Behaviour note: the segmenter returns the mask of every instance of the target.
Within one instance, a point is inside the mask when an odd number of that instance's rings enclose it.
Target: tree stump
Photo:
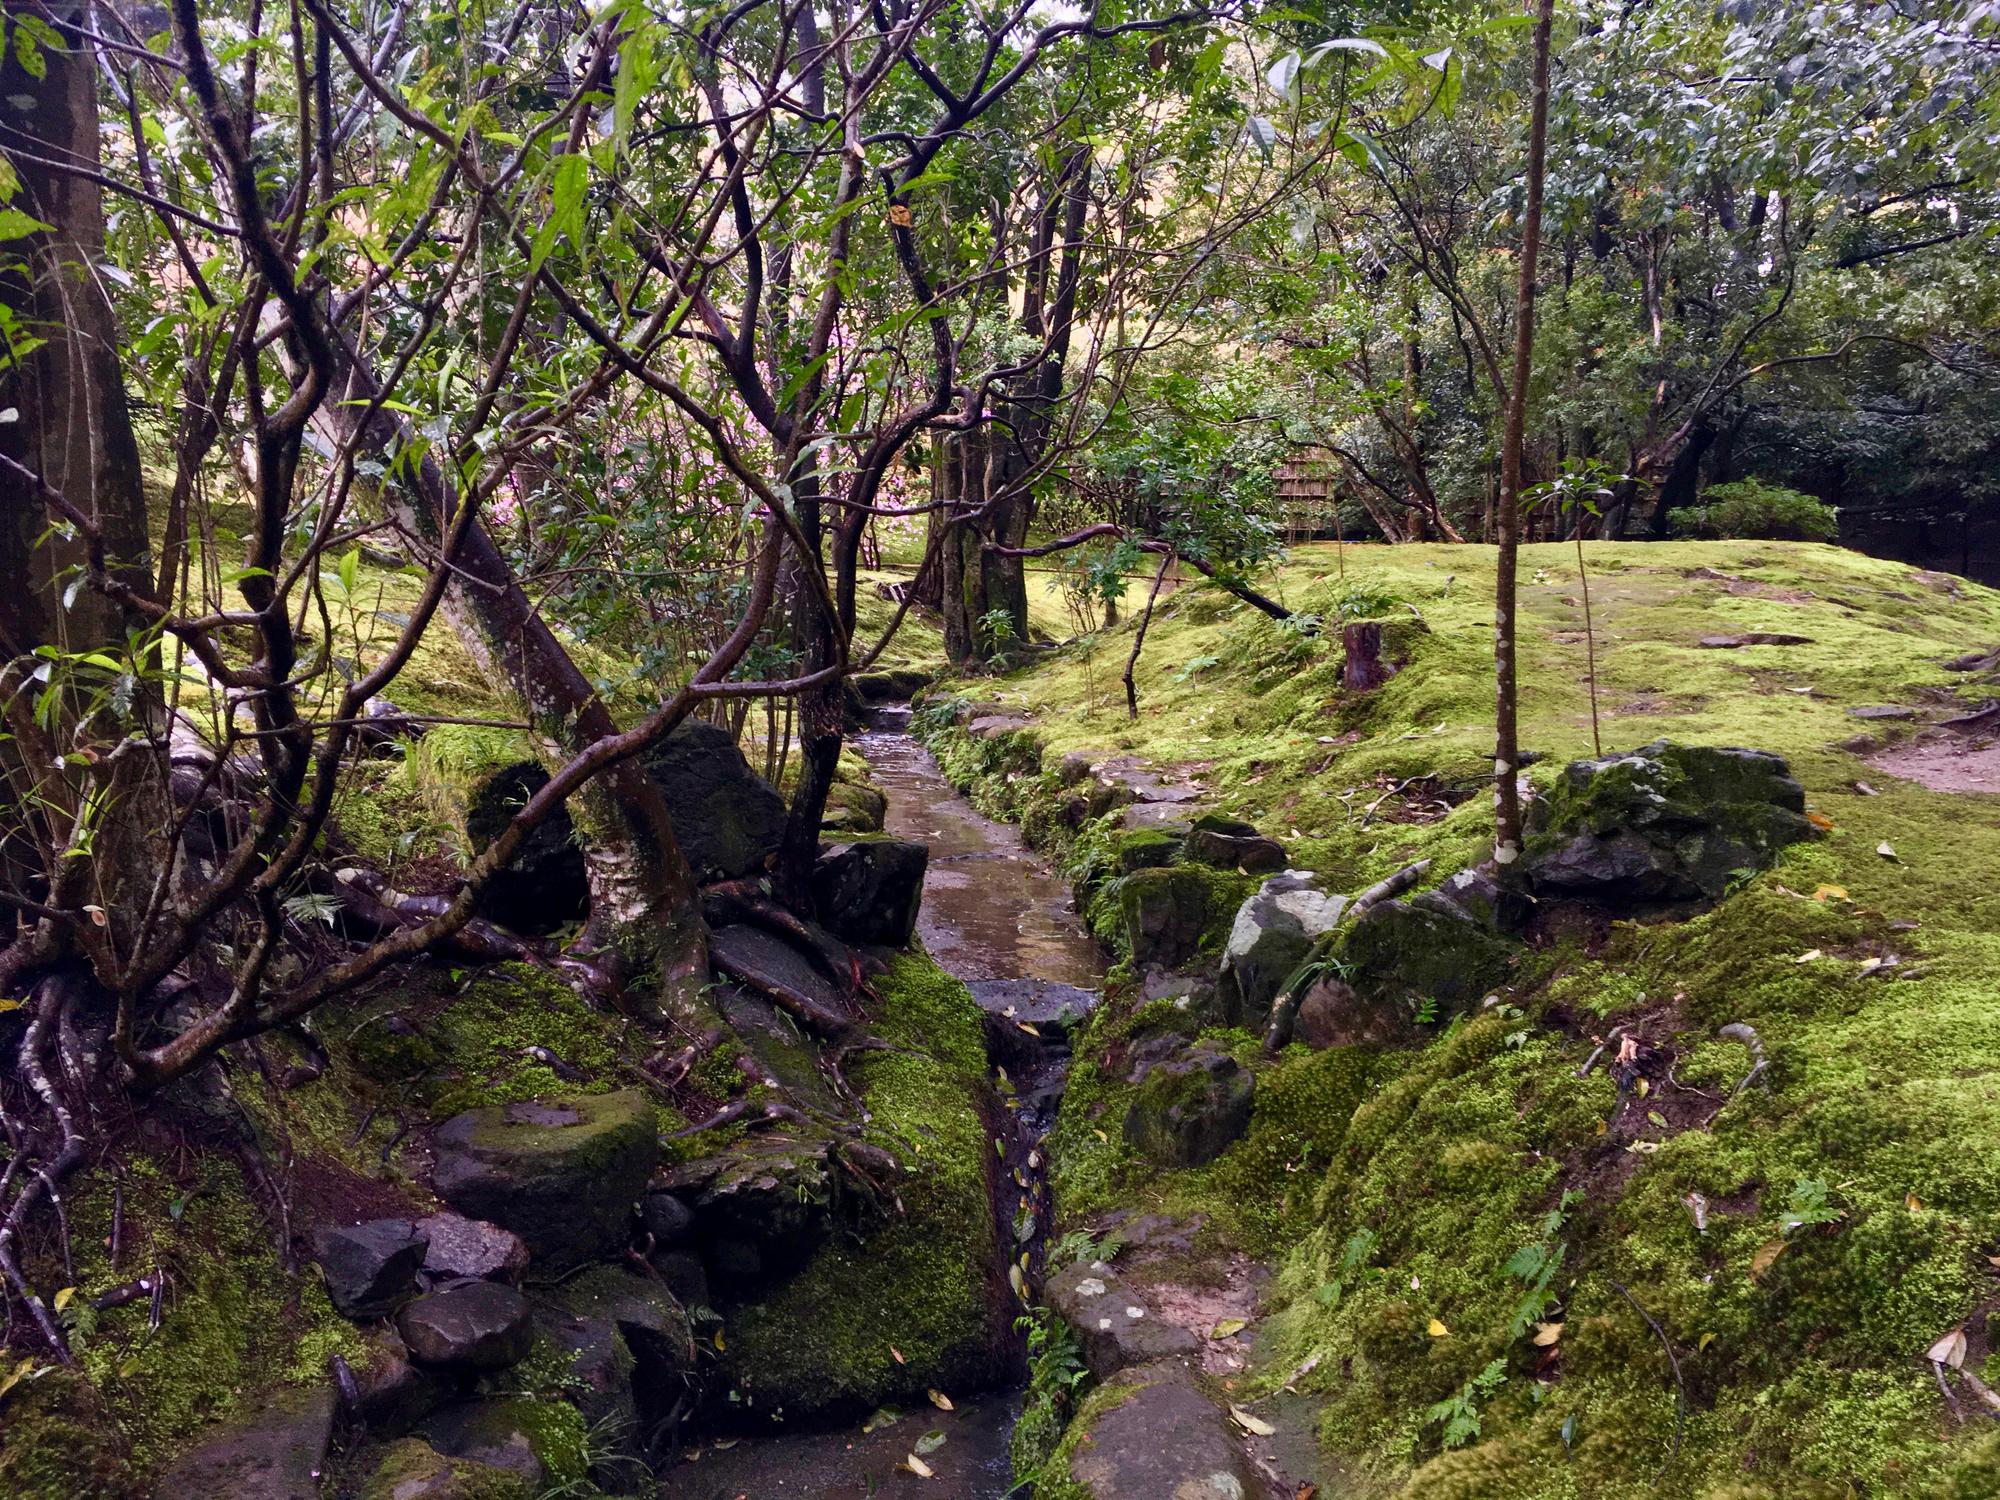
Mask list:
[[[1362,622],[1343,626],[1342,637],[1345,656],[1343,687],[1352,692],[1372,691],[1387,682],[1395,674],[1396,668],[1381,659],[1382,627],[1378,622]]]

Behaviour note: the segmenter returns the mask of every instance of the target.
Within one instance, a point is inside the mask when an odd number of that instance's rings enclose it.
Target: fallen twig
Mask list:
[[[1682,1444],[1687,1404],[1685,1382],[1670,1340],[1661,1325],[1637,1300],[1625,1285],[1612,1279],[1611,1284],[1637,1312],[1657,1336],[1667,1356],[1676,1384],[1677,1399],[1675,1432],[1669,1456],[1651,1478],[1656,1482],[1678,1454]]]

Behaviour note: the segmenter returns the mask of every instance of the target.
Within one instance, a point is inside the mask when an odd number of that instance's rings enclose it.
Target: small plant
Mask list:
[[[1757,539],[1831,542],[1838,538],[1838,511],[1809,494],[1751,479],[1709,486],[1695,506],[1677,508],[1669,512],[1668,521],[1677,535],[1708,539]]]
[[[1378,1279],[1385,1274],[1381,1268],[1367,1266],[1366,1262],[1374,1255],[1378,1239],[1373,1231],[1364,1228],[1351,1235],[1344,1244],[1335,1274],[1316,1289],[1315,1296],[1328,1309],[1336,1307],[1348,1288]]]
[[[1108,1232],[1100,1238],[1085,1230],[1071,1230],[1055,1241],[1047,1251],[1048,1264],[1053,1268],[1098,1260],[1113,1261],[1124,1247],[1124,1240],[1114,1231]]]
[[[1481,1434],[1481,1418],[1478,1403],[1492,1395],[1506,1380],[1505,1358],[1501,1357],[1490,1362],[1453,1395],[1431,1406],[1427,1412],[1427,1421],[1432,1424],[1443,1423],[1442,1441],[1447,1448],[1461,1447]]]
[[[1080,1345],[1069,1325],[1046,1308],[1038,1307],[1016,1319],[1015,1327],[1025,1338],[1027,1358],[1027,1384],[1021,1411],[1010,1444],[1010,1457],[1017,1490],[1040,1490],[1045,1468],[1073,1414],[1078,1390],[1088,1377]]]
[[[995,608],[978,617],[977,624],[982,637],[994,647],[1000,647],[1017,639],[1012,613],[1005,608]]]
[[[1801,1176],[1796,1179],[1790,1194],[1789,1206],[1780,1216],[1779,1224],[1780,1232],[1787,1235],[1798,1229],[1814,1225],[1838,1222],[1846,1216],[1827,1202],[1828,1186],[1824,1181]]]
[[[1200,673],[1219,664],[1220,658],[1214,655],[1199,655],[1192,658],[1176,673],[1170,679],[1177,684],[1184,684]]]
[[[1524,498],[1527,507],[1550,506],[1600,516],[1599,502],[1612,498],[1612,484],[1624,481],[1628,476],[1615,476],[1597,459],[1568,459],[1555,479],[1531,488]],[[1595,661],[1595,644],[1587,570],[1583,542],[1583,524],[1581,514],[1573,516],[1572,534],[1576,548],[1584,626],[1594,754],[1603,757]]]
[[[1394,594],[1371,588],[1364,584],[1344,584],[1335,594],[1329,605],[1329,613],[1340,623],[1379,618],[1396,612],[1405,602]]]
[[[1570,1208],[1582,1198],[1582,1193],[1566,1189],[1553,1210],[1543,1215],[1538,1227],[1539,1239],[1517,1249],[1503,1267],[1504,1273],[1524,1283],[1526,1288],[1510,1319],[1509,1337],[1521,1337],[1532,1323],[1538,1322],[1558,1299],[1551,1287],[1566,1257],[1567,1245],[1555,1238],[1565,1225]]]

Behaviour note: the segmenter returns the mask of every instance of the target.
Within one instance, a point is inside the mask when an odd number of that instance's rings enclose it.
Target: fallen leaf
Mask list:
[[[1093,1133],[1100,1141],[1108,1143],[1108,1136],[1103,1129],[1093,1129]]]
[[[722,1330],[718,1329],[713,1336],[713,1346],[718,1352],[722,1352],[726,1351],[726,1344],[724,1334]]]
[[[892,1344],[889,1349],[893,1359],[899,1364],[906,1364],[906,1358],[900,1350]]]
[[[1823,902],[1828,900],[1845,901],[1850,899],[1848,891],[1842,886],[1831,884],[1821,884],[1814,890],[1812,899]]]
[[[1650,1093],[1650,1081],[1642,1077],[1637,1080],[1635,1088],[1639,1098],[1646,1098]]]
[[[1793,962],[1801,964],[1817,960],[1823,957],[1823,950],[1817,949],[1812,949],[1798,956]]]
[[[1017,1263],[1009,1266],[1009,1282],[1017,1297],[1024,1306],[1029,1305],[1030,1299],[1027,1281],[1022,1269]]]
[[[1813,826],[1825,831],[1832,831],[1836,826],[1833,820],[1825,814],[1815,811],[1809,811],[1806,816],[1809,823]]]
[[[1210,1337],[1218,1340],[1231,1337],[1241,1332],[1247,1325],[1247,1320],[1239,1318],[1232,1318],[1218,1321],[1211,1330]]]
[[[1563,1332],[1564,1324],[1560,1322],[1537,1322],[1532,1342],[1536,1347],[1549,1347],[1558,1342]]]
[[[945,1445],[948,1436],[941,1430],[932,1430],[919,1438],[914,1445],[915,1452],[920,1455],[927,1456]]]
[[[934,1472],[922,1459],[913,1453],[906,1457],[904,1465],[909,1471],[923,1478],[935,1478]]]
[[[1319,1492],[1317,1484],[1309,1482],[1299,1484],[1293,1500],[1314,1500]]]
[[[1430,1336],[1439,1338],[1448,1336],[1449,1331],[1446,1325],[1439,1319],[1433,1317],[1428,1321],[1427,1330]]]
[[[867,1418],[862,1425],[862,1433],[868,1434],[891,1425],[900,1419],[901,1414],[896,1408],[885,1406],[878,1409]]]
[[[927,1391],[927,1395],[934,1406],[945,1411],[951,1411],[955,1409],[952,1401],[939,1390],[932,1388]]]
[[[73,1286],[60,1289],[56,1292],[53,1299],[53,1308],[57,1313],[61,1313],[73,1299],[77,1289]]]
[[[1867,782],[1857,780],[1851,784],[1854,790],[1861,795],[1873,797],[1879,795],[1878,791]]]
[[[1894,861],[1898,859],[1896,849],[1886,840],[1877,845],[1876,851],[1881,857]]]
[[[717,1451],[727,1451],[738,1445],[741,1439],[731,1437],[727,1438],[717,1438],[711,1446]]]
[[[1947,1366],[1956,1369],[1962,1367],[1967,1349],[1965,1334],[1962,1328],[1954,1328],[1936,1340],[1927,1352],[1926,1357],[1935,1364]]]
[[[1271,1424],[1238,1406],[1232,1404],[1229,1409],[1234,1420],[1247,1431],[1254,1435],[1267,1437],[1275,1434],[1276,1428]]]
[[[1037,1037],[1041,1035],[1038,1028],[1028,1022],[1016,1020],[1016,1025],[1022,1031]]]
[[[23,1000],[6,998],[0,998],[0,1013],[5,1013],[21,1009],[25,1003]]]
[[[1703,1352],[1716,1339],[1716,1334],[1711,1331],[1702,1333],[1697,1342],[1697,1353]]]
[[[23,1358],[9,1373],[0,1377],[0,1397],[1,1399],[26,1377],[33,1367],[33,1357]]]
[[[1924,1203],[1914,1192],[1906,1193],[1906,1208],[1913,1213],[1923,1211]]]
[[[1750,1266],[1750,1273],[1753,1279],[1760,1279],[1787,1249],[1787,1242],[1782,1239],[1774,1239],[1763,1244],[1753,1255]]]

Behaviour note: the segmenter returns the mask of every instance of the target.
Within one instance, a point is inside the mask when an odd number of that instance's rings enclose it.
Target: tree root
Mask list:
[[[718,955],[715,959],[716,966],[736,981],[772,1002],[790,1014],[810,1031],[826,1040],[837,1041],[845,1039],[856,1027],[857,1018],[830,1009],[802,992],[780,982],[758,978],[733,968]]]
[[[32,1013],[20,1046],[18,1066],[22,1082],[47,1113],[50,1125],[32,1131],[8,1114],[4,1126],[14,1153],[0,1184],[11,1186],[20,1178],[0,1224],[0,1279],[10,1288],[60,1364],[71,1364],[75,1358],[56,1316],[24,1275],[17,1256],[23,1228],[37,1205],[46,1202],[55,1216],[65,1271],[74,1282],[72,1250],[61,1185],[86,1159],[87,1147],[69,1102],[42,1058],[52,1036],[56,1036],[57,1067],[77,1086],[86,1086],[96,1070],[81,1051],[65,1056],[62,1038],[75,1042],[73,1009],[80,982],[72,975],[58,974],[44,979],[31,1000]],[[45,1139],[51,1126],[57,1137],[52,1150]]]
[[[662,1086],[671,1089],[679,1085],[697,1064],[723,1043],[727,1035],[722,1027],[710,1027],[691,1042],[670,1056],[662,1049],[649,1058],[643,1066]]]
[[[1766,1073],[1769,1063],[1760,1037],[1754,1027],[1745,1022],[1732,1022],[1719,1028],[1716,1034],[1720,1038],[1737,1041],[1748,1049],[1752,1058],[1752,1066],[1742,1079],[1730,1093],[1704,1121],[1704,1129],[1708,1126],[1755,1081]]]
[[[1669,1455],[1652,1477],[1656,1483],[1680,1451],[1683,1439],[1687,1405],[1686,1388],[1682,1372],[1670,1340],[1662,1327],[1623,1284],[1612,1279],[1610,1284],[1621,1294],[1657,1336],[1666,1354],[1675,1381],[1677,1398],[1675,1432]]]

